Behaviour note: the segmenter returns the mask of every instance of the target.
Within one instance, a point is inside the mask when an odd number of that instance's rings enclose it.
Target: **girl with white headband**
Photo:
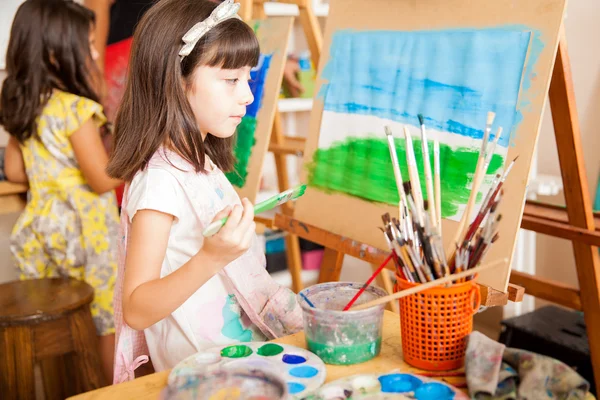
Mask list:
[[[145,14],[134,34],[128,82],[115,123],[115,147],[108,166],[109,175],[127,181],[122,206],[118,280],[115,289],[115,323],[116,327],[115,382],[132,379],[136,368],[150,359],[156,371],[167,370],[191,354],[213,345],[265,340],[297,332],[301,327],[301,312],[291,291],[276,284],[265,270],[265,257],[256,238],[253,207],[247,199],[240,200],[222,171],[233,167],[232,136],[253,97],[248,83],[251,68],[257,64],[260,55],[258,42],[253,30],[237,16],[238,5],[231,1],[189,0],[161,0]],[[209,223],[229,215],[227,223],[215,236],[204,238],[201,233]]]

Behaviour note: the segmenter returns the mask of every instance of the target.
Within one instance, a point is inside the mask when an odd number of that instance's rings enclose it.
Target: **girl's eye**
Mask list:
[[[225,80],[228,84],[235,85],[238,81],[240,79],[235,78],[233,79],[225,79]]]

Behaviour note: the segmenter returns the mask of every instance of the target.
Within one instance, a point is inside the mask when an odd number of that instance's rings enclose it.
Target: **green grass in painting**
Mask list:
[[[308,185],[329,192],[339,192],[362,198],[371,201],[397,205],[399,200],[386,139],[373,138],[349,138],[343,142],[338,142],[329,148],[316,150],[312,162],[308,166],[309,174]],[[470,189],[478,157],[478,150],[464,147],[454,148],[440,143],[441,186],[442,196],[442,216],[446,218],[456,215],[460,205],[466,205],[470,194]],[[395,143],[403,179],[407,182],[409,177],[406,163],[405,140],[396,139]],[[424,199],[427,198],[420,140],[413,140]],[[487,174],[495,174],[503,165],[503,157],[496,154],[492,158]],[[429,152],[433,169],[433,142],[429,141]]]

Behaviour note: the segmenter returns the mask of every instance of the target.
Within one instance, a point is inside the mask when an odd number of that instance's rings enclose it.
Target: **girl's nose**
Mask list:
[[[251,104],[254,100],[254,97],[250,88],[249,84],[246,84],[244,90],[244,92],[241,99],[241,103],[247,106],[247,105]]]

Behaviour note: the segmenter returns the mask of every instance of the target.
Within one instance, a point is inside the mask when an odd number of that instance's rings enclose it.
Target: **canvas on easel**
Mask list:
[[[246,113],[237,129],[235,139],[234,152],[236,159],[234,170],[227,173],[227,177],[241,197],[247,197],[250,201],[254,202],[259,189],[263,163],[269,145],[283,74],[287,52],[288,41],[293,23],[293,18],[287,17],[261,19],[247,22],[254,30],[259,40],[261,53],[258,65],[252,69],[250,87],[254,97],[254,102],[246,107]]]
[[[524,205],[526,185],[554,61],[566,0],[537,0],[515,3],[511,1],[432,0],[425,2],[402,0],[332,0],[318,74],[317,91],[305,154],[303,179],[309,186],[305,195],[298,201],[294,218],[382,249],[388,249],[377,226],[383,213],[397,214],[398,197],[383,127],[389,125],[394,132],[404,180],[408,180],[402,131],[406,125],[415,141],[415,149],[420,150],[418,114],[424,114],[430,140],[439,139],[441,150],[442,211],[445,248],[453,238],[468,199],[488,111],[497,113],[492,132],[503,129],[481,190],[484,194],[492,177],[518,155],[519,159],[504,185],[505,195],[499,211],[503,216],[500,227],[500,239],[486,257],[490,260],[506,257],[511,259]],[[510,268],[481,275],[480,282],[502,291],[506,289]],[[423,186],[423,169],[420,165],[421,182]],[[416,151],[417,160],[421,161],[421,153]]]

